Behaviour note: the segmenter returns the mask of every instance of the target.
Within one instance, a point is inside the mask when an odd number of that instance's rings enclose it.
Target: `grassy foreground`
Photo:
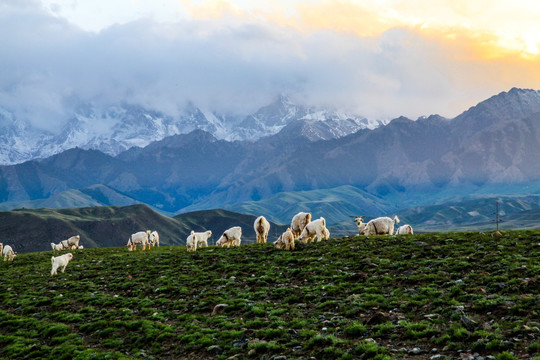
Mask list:
[[[269,244],[253,244],[234,249],[206,248],[188,254],[183,247],[159,247],[147,252],[127,252],[125,248],[77,249],[65,273],[51,278],[50,251],[19,255],[12,264],[0,262],[0,357],[11,359],[25,358],[52,359],[209,359],[403,359],[465,359],[540,359],[540,231],[507,231],[499,239],[483,233],[442,233],[395,237],[332,239],[327,242],[298,246],[294,252],[277,251]]]

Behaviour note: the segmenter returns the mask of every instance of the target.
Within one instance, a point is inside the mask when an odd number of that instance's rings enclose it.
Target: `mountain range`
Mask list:
[[[514,88],[487,99],[452,119],[434,115],[413,120],[402,117],[393,120],[384,126],[360,129],[348,135],[329,135],[322,125],[303,116],[279,123],[280,115],[266,125],[287,123],[277,133],[255,140],[223,140],[200,128],[187,134],[168,136],[142,147],[133,147],[114,156],[95,150],[73,148],[44,159],[0,167],[0,201],[9,208],[24,206],[32,207],[49,199],[68,199],[78,195],[79,202],[94,201],[91,205],[115,205],[116,200],[128,204],[141,202],[167,214],[214,208],[226,208],[237,211],[263,212],[275,221],[288,224],[290,214],[304,206],[321,210],[313,216],[331,216],[322,211],[338,214],[331,219],[337,223],[349,215],[380,215],[404,209],[443,203],[475,194],[481,196],[535,194],[540,187],[540,91]],[[254,116],[244,121],[255,127],[261,117]]]
[[[217,138],[231,141],[238,140],[246,140],[255,141],[262,137],[275,134],[288,124],[295,121],[302,121],[307,136],[312,140],[336,138],[352,133],[364,128],[374,129],[383,123],[379,121],[371,121],[361,116],[330,109],[319,109],[295,104],[286,95],[281,95],[272,103],[244,117],[219,114],[201,109],[192,104],[187,105],[177,116],[169,116],[162,112],[145,108],[139,105],[123,104],[105,107],[88,104],[78,104],[70,114],[69,120],[55,133],[32,126],[30,121],[19,119],[11,112],[0,108],[0,164],[7,165],[51,156],[72,148],[93,149],[114,156],[132,147],[143,147],[151,143],[172,135],[185,134],[197,129],[204,130]]]

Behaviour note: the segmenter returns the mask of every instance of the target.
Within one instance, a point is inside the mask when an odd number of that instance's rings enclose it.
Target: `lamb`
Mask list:
[[[73,258],[73,254],[71,253],[67,253],[60,256],[55,257],[51,257],[52,268],[51,271],[51,276],[56,275],[57,273],[58,268],[61,268],[61,272],[63,273],[68,264],[71,260]]]
[[[364,231],[364,235],[368,236],[369,235],[392,235],[394,231],[394,224],[399,223],[399,219],[396,215],[393,219],[386,217],[381,217],[374,219],[370,220],[366,225]]]
[[[208,230],[204,232],[196,232],[195,231],[194,236],[196,240],[196,245],[199,247],[203,246],[208,247],[208,240],[212,235],[212,231],[210,230]]]
[[[60,251],[64,249],[63,245],[62,244],[62,243],[57,244],[51,243],[52,250],[55,251]]]
[[[212,234],[213,233],[209,230],[205,232],[195,232],[192,230],[186,241],[187,251],[196,251],[197,247],[200,246],[204,245],[208,248],[208,239]]]
[[[313,221],[312,221],[306,225],[298,239],[304,243],[307,243],[314,240],[316,237],[318,242],[319,241],[324,238],[329,238],[329,233],[326,229],[326,220],[322,217],[318,219]]]
[[[143,249],[141,250],[145,250],[147,246],[149,250],[150,249],[150,245],[148,239],[149,236],[151,232],[152,231],[148,230],[146,231],[142,231],[132,234],[128,240],[127,244],[125,245],[127,246],[129,251],[131,251],[136,250],[136,246],[141,246],[142,244]]]
[[[160,246],[159,239],[159,235],[157,231],[153,231],[150,233],[149,240],[150,244],[155,247],[157,243],[158,248]]]
[[[4,245],[3,248],[2,253],[4,257],[4,261],[13,261],[17,254],[15,253],[10,245]]]
[[[355,222],[357,226],[359,231],[359,235],[363,235],[364,233],[365,228],[367,224],[365,223],[363,223],[363,216],[358,216],[354,217],[354,222]]]
[[[220,238],[216,243],[217,246],[221,247],[240,246],[241,240],[242,231],[241,227],[237,226],[229,229],[224,232]]]
[[[295,241],[294,236],[290,228],[289,226],[286,231],[274,242],[274,246],[278,249],[283,249],[284,247],[287,251],[296,249],[295,248]]]
[[[396,232],[396,235],[413,234],[413,230],[411,225],[407,224],[399,227]]]
[[[260,216],[258,217],[257,217],[254,223],[254,228],[256,235],[257,239],[257,243],[266,243],[267,241],[268,234],[270,229],[270,224],[264,216]]]
[[[312,217],[311,213],[301,212],[297,214],[292,218],[291,226],[291,230],[295,238],[298,238],[301,234],[306,225],[310,222]]]

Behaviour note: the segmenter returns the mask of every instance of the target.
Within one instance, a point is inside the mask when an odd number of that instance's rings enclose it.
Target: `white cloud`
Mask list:
[[[192,20],[162,23],[151,20],[139,20],[111,26],[98,32],[88,32],[45,10],[37,3],[21,6],[17,2],[0,4],[0,33],[11,35],[0,37],[0,106],[5,108],[43,128],[57,129],[59,124],[68,119],[73,108],[79,102],[91,102],[98,104],[135,103],[173,115],[189,101],[211,110],[244,114],[270,102],[278,93],[287,93],[309,104],[340,107],[373,118],[390,118],[402,115],[413,117],[432,113],[453,116],[492,94],[520,84],[511,79],[497,80],[492,74],[506,67],[504,63],[487,65],[461,59],[466,50],[423,37],[408,29],[393,29],[377,37],[363,38],[354,35],[327,31],[304,33],[267,22]],[[526,74],[520,74],[519,80],[527,79]]]

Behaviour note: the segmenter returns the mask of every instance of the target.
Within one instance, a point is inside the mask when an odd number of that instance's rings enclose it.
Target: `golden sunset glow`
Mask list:
[[[261,0],[256,2],[219,0],[205,1],[181,0],[190,17],[197,19],[213,19],[234,16],[250,20],[263,20],[306,32],[315,32],[321,30],[326,30],[351,33],[361,37],[377,36],[390,29],[402,27],[409,28],[425,36],[437,36],[443,41],[460,41],[464,38],[474,43],[473,53],[483,58],[490,59],[517,55],[527,60],[537,60],[540,53],[540,2],[532,1],[500,0],[449,0],[445,1],[413,0],[342,1],[334,0],[310,1],[281,1]]]

